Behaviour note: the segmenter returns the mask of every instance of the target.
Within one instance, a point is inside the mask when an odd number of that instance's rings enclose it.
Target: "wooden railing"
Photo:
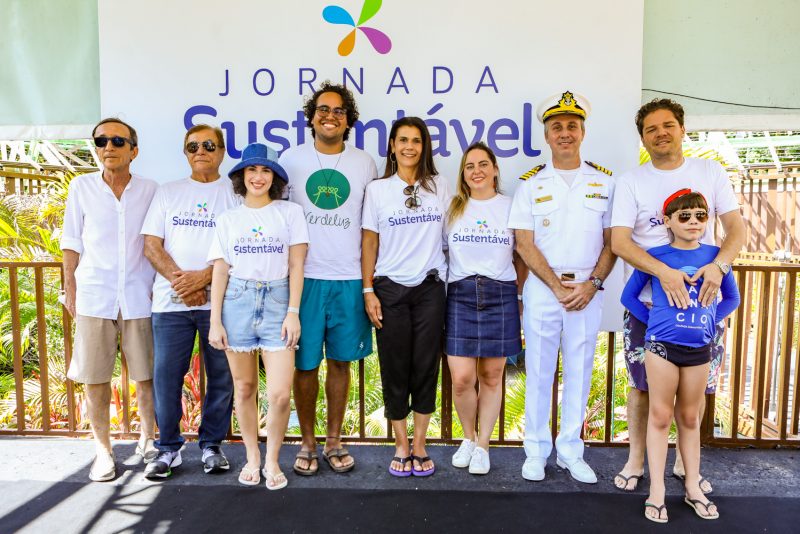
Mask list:
[[[728,322],[727,349],[717,394],[710,396],[702,433],[703,443],[714,446],[800,446],[798,431],[800,420],[800,368],[797,326],[800,321],[797,291],[800,265],[735,265],[734,270],[742,297],[742,304]],[[54,299],[63,282],[60,262],[21,263],[0,261],[0,290],[7,286],[7,309],[0,311],[11,327],[14,385],[14,402],[4,399],[0,416],[0,434],[73,436],[89,434],[88,422],[83,414],[82,387],[65,378],[72,351],[72,319]],[[584,431],[588,444],[608,446],[625,445],[627,432],[614,430],[624,418],[624,399],[627,387],[624,371],[622,334],[608,331],[599,335],[595,373],[597,378]],[[379,432],[374,431],[375,406],[367,407],[369,380],[374,378],[374,356],[371,363],[363,360],[354,366],[350,408],[359,412],[346,441],[383,443],[392,441],[390,426],[382,419]],[[508,365],[503,380],[504,398],[494,444],[521,445],[519,415],[524,369]],[[123,356],[120,374],[114,380],[114,403],[117,413],[114,437],[133,438],[139,422],[132,409],[132,391]],[[447,363],[442,359],[440,405],[434,417],[438,419],[438,430],[432,430],[431,443],[453,443],[459,436]],[[556,372],[552,394],[552,420],[559,419],[560,371]],[[204,395],[205,377],[201,366],[197,379],[200,400]],[[57,323],[63,332],[60,339],[48,339],[48,330],[58,331]],[[298,440],[298,435],[289,435],[286,440]],[[186,436],[196,436],[191,427]],[[230,438],[240,437],[231,431]]]

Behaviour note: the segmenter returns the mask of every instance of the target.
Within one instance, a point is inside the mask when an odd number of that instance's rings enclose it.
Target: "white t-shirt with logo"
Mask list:
[[[164,184],[157,191],[151,204],[141,231],[142,235],[150,235],[164,239],[164,248],[180,269],[189,271],[200,270],[207,268],[207,254],[213,238],[217,219],[225,210],[240,205],[243,199],[234,193],[230,179],[222,177],[212,183],[202,183],[188,178]],[[210,309],[210,301],[201,306],[187,307],[174,291],[166,278],[157,273],[153,287],[152,312],[163,312],[186,311],[190,309]]]
[[[498,194],[490,199],[484,200],[469,199],[461,217],[449,225],[447,236],[449,255],[448,282],[454,282],[476,274],[496,280],[507,281],[516,280],[516,272],[513,265],[514,233],[507,225],[513,199],[504,195]]]
[[[288,277],[289,246],[310,242],[301,206],[282,200],[274,200],[262,208],[249,208],[243,204],[224,213],[218,218],[215,233],[207,258],[209,264],[221,258],[230,266],[229,275],[241,279],[261,281],[273,281]]]
[[[309,231],[310,245],[305,264],[305,277],[326,280],[353,280],[361,278],[361,223],[364,197],[367,184],[377,177],[376,163],[368,153],[347,144],[341,154],[325,154],[317,152],[312,141],[284,151],[279,160],[289,176],[288,199],[302,206]]]
[[[716,217],[739,209],[739,204],[728,176],[723,167],[717,161],[694,158],[685,158],[683,163],[679,168],[672,170],[659,170],[650,162],[633,169],[619,178],[613,206],[611,225],[632,228],[632,240],[644,250],[669,243],[670,239],[663,221],[663,203],[671,195],[680,189],[687,188],[701,193],[705,198],[709,206],[709,217],[705,232],[700,241],[705,244],[715,245],[715,221]],[[640,300],[651,301],[649,284],[641,293]],[[632,267],[625,263],[625,280],[631,277],[633,271]]]
[[[379,233],[379,248],[375,276],[386,276],[396,283],[410,287],[416,286],[423,282],[430,270],[436,270],[442,280],[446,280],[446,262],[443,250],[443,245],[446,211],[449,206],[450,194],[447,182],[443,177],[434,177],[435,193],[426,190],[418,185],[416,193],[421,205],[411,210],[404,205],[411,195],[405,195],[403,190],[409,185],[395,174],[389,178],[376,180],[368,185],[364,205],[362,228]]]

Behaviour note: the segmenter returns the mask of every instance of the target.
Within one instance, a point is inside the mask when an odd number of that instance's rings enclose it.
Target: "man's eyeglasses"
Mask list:
[[[200,146],[202,146],[206,152],[213,152],[217,150],[217,146],[212,140],[206,140],[201,143],[196,141],[188,142],[185,147],[187,152],[194,154],[199,150]]]
[[[410,197],[405,201],[405,206],[410,209],[414,209],[420,207],[421,203],[417,195],[418,187],[414,185],[409,185],[403,189],[403,194]]]
[[[114,147],[120,148],[124,146],[126,142],[130,144],[132,148],[135,146],[131,139],[125,137],[117,136],[110,137],[104,136],[94,137],[94,143],[97,148],[105,148],[110,140]]]
[[[336,118],[342,118],[346,116],[347,110],[341,107],[331,108],[325,105],[320,106],[316,107],[316,113],[322,116],[327,116],[332,113]]]
[[[688,223],[694,215],[698,222],[706,222],[708,219],[708,214],[705,210],[700,210],[695,212],[687,211],[682,211],[677,214],[678,221],[682,223]]]

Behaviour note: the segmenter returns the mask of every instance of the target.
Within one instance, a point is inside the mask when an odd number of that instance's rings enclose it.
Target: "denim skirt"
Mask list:
[[[286,344],[281,338],[282,325],[287,313],[289,298],[289,283],[288,278],[272,281],[254,281],[230,277],[226,289],[222,307],[222,322],[228,337],[229,350],[236,352],[248,352],[259,349],[271,352],[287,350]]]
[[[476,357],[510,357],[521,353],[521,330],[516,281],[498,281],[482,276],[476,275],[448,284],[447,290],[447,302],[445,326],[445,352],[449,355]]]

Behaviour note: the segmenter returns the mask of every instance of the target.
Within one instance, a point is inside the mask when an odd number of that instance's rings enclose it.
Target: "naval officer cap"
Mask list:
[[[549,96],[540,103],[537,108],[537,118],[542,123],[555,116],[569,114],[578,116],[583,119],[587,118],[591,110],[591,106],[588,100],[582,95],[568,91],[561,93],[557,93]]]

